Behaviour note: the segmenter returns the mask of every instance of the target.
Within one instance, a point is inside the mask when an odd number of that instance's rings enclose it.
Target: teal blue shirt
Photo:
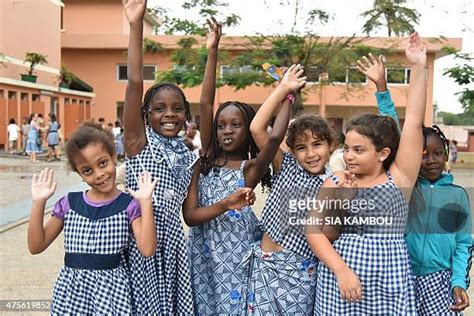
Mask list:
[[[423,177],[419,176],[411,201],[411,207],[407,225],[406,238],[413,271],[416,276],[422,276],[445,270],[451,271],[451,287],[467,288],[469,284],[469,272],[471,259],[472,243],[471,233],[472,227],[472,219],[468,196],[464,188],[453,184],[453,174],[442,174],[436,182],[432,183]]]
[[[382,92],[378,92],[378,91],[375,93],[377,105],[380,114],[392,117],[396,122],[399,129],[400,129],[399,120],[397,113],[395,109],[395,106],[390,94],[389,90]]]

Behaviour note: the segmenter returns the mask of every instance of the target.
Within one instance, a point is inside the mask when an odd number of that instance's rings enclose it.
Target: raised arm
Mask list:
[[[416,181],[421,164],[423,148],[423,141],[422,128],[426,104],[426,49],[421,43],[419,35],[415,32],[410,37],[408,46],[406,49],[406,54],[407,60],[411,67],[410,80],[406,110],[406,115],[403,130],[401,136],[400,143],[395,160],[390,169],[394,177],[395,183],[400,187],[411,188]]]
[[[32,193],[32,208],[27,235],[29,252],[33,254],[37,254],[42,252],[55,240],[62,230],[63,226],[63,221],[55,217],[50,217],[44,226],[43,224],[43,220],[46,202],[54,193],[56,189],[56,184],[53,179],[54,175],[53,170],[46,168],[38,174],[34,174],[33,177],[31,189]]]
[[[259,158],[261,155],[262,157],[258,163],[259,168],[270,163],[273,159],[274,172],[279,172],[283,159],[283,153],[279,146],[284,137],[288,124],[290,107],[285,107],[286,101],[282,106],[282,110],[277,117],[271,136],[267,130],[268,124],[279,106],[288,94],[303,87],[306,82],[306,77],[301,77],[304,70],[300,65],[292,65],[285,74],[280,84],[265,101],[257,112],[251,123],[250,128],[253,137],[260,150]],[[273,148],[275,141],[279,141],[277,147]],[[269,148],[265,148],[268,144]],[[270,161],[266,162],[270,158]]]
[[[143,20],[146,9],[146,0],[122,0],[123,5],[130,27],[129,42],[127,60],[127,72],[128,82],[126,91],[123,117],[124,129],[124,143],[126,154],[130,157],[139,153],[146,146],[146,138],[144,124],[141,107],[143,92],[143,54],[142,50],[143,32]]]
[[[369,53],[368,57],[364,56],[359,60],[358,59],[356,69],[360,72],[368,77],[375,85],[377,90],[375,94],[378,108],[380,114],[389,116],[393,118],[396,122],[399,128],[399,119],[395,107],[394,103],[391,97],[390,92],[387,87],[386,76],[386,69],[384,63],[384,59],[381,54],[377,59],[370,53]]]
[[[214,106],[216,83],[216,71],[217,65],[218,47],[222,31],[222,27],[212,16],[211,19],[206,19],[209,27],[207,31],[207,43],[206,43],[208,54],[204,76],[200,101],[200,128],[202,147],[202,155],[205,156],[210,143],[211,135],[212,131],[213,115],[217,110]]]
[[[255,194],[251,188],[239,188],[232,194],[217,203],[207,206],[199,207],[198,198],[198,183],[200,171],[199,166],[196,166],[194,171],[192,180],[188,192],[188,194],[183,204],[183,216],[185,223],[189,226],[196,226],[208,222],[229,210],[238,209],[247,205],[252,205],[255,200]]]

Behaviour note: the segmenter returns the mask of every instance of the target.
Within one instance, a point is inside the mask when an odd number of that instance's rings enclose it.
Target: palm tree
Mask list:
[[[393,34],[397,36],[408,34],[414,31],[414,25],[418,24],[419,18],[418,12],[414,9],[402,6],[407,0],[374,0],[374,4],[373,9],[364,12],[360,15],[367,19],[362,29],[368,35],[373,31],[383,26],[387,27],[389,37]]]

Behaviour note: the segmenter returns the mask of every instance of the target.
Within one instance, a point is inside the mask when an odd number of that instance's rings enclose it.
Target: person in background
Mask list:
[[[8,149],[10,150],[10,154],[12,154],[16,151],[17,147],[17,143],[20,131],[20,129],[16,123],[15,119],[11,118],[9,121],[9,125],[7,126],[8,142]]]
[[[28,118],[27,117],[23,117],[22,122],[21,135],[22,133],[22,149],[23,147],[22,154],[23,156],[27,156],[26,149],[30,127],[28,122]]]

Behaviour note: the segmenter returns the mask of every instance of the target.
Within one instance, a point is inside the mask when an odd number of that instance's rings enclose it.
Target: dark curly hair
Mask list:
[[[384,148],[389,148],[390,152],[387,158],[384,160],[383,165],[384,169],[388,170],[395,158],[398,149],[400,138],[400,133],[396,123],[393,117],[376,114],[360,114],[349,121],[346,130],[346,134],[350,131],[354,130],[356,132],[369,138],[375,147],[376,151],[380,151]]]
[[[449,154],[449,141],[445,135],[440,128],[436,125],[432,125],[431,127],[427,127],[423,126],[422,131],[424,139],[423,148],[425,151],[426,147],[427,137],[430,136],[438,137],[443,143],[444,145],[445,154],[448,158]]]
[[[296,117],[289,127],[287,131],[287,136],[286,143],[289,148],[293,149],[296,141],[298,138],[304,135],[306,131],[311,131],[312,135],[317,135],[321,140],[326,140],[331,148],[335,145],[336,141],[335,132],[324,118],[313,114],[303,114]]]
[[[148,115],[151,103],[155,94],[162,90],[169,89],[167,90],[172,90],[179,94],[183,100],[183,104],[185,108],[187,119],[188,121],[191,120],[191,116],[190,105],[186,98],[184,93],[180,87],[174,84],[170,83],[160,83],[154,85],[147,90],[145,94],[141,109],[142,109],[142,114],[145,124],[148,124],[147,115]]]
[[[250,124],[255,115],[255,110],[247,104],[236,101],[228,101],[221,105],[218,109],[213,120],[210,143],[206,154],[200,159],[201,173],[207,175],[211,169],[221,167],[226,164],[218,165],[218,159],[224,156],[224,153],[218,141],[217,134],[217,126],[220,113],[226,108],[230,106],[236,107],[242,114],[247,135],[246,136],[246,142],[242,148],[242,160],[248,160],[250,154],[250,159],[256,158],[259,152],[259,150],[254,140],[250,131]],[[262,189],[271,189],[271,173],[269,168],[266,174],[261,180]]]
[[[91,144],[101,144],[108,153],[114,158],[115,152],[115,147],[113,134],[109,131],[103,129],[101,124],[88,121],[82,123],[82,125],[73,132],[65,146],[65,150],[69,166],[73,171],[78,172],[74,160],[84,148]]]

